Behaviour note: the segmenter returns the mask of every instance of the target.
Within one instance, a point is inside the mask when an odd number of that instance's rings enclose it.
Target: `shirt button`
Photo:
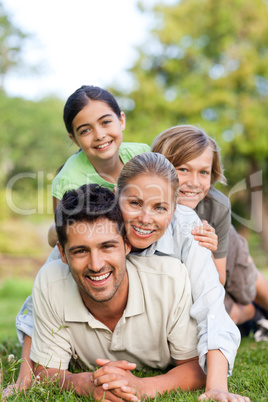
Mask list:
[[[213,321],[215,319],[215,315],[211,315],[210,317]]]

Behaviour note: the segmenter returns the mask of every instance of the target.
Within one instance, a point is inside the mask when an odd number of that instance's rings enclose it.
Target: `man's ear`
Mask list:
[[[65,262],[63,263],[68,264],[68,262],[67,262],[64,250],[58,240],[57,242],[57,246],[60,252],[62,262]]]
[[[124,240],[125,246],[126,255],[128,255],[130,253],[131,249],[131,245],[127,237],[125,236]]]
[[[71,134],[69,133],[68,135],[72,142],[73,141],[80,149],[80,146],[77,141],[75,137]]]

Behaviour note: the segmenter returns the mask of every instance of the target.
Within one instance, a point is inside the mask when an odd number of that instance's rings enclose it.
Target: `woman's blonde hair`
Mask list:
[[[159,134],[154,140],[151,148],[152,152],[157,152],[163,154],[176,168],[199,156],[209,147],[213,153],[213,158],[211,176],[211,185],[215,184],[217,181],[226,184],[226,179],[223,173],[223,169],[221,161],[220,150],[216,142],[201,129],[191,125],[178,125],[168,129]]]
[[[168,160],[165,156],[159,153],[149,152],[145,152],[134,157],[126,163],[121,171],[117,181],[118,196],[122,195],[121,194],[128,185],[130,181],[140,175],[150,175],[159,177],[170,183],[173,192],[175,205],[177,204],[177,200],[179,189],[179,182],[178,177],[176,171],[174,167]]]

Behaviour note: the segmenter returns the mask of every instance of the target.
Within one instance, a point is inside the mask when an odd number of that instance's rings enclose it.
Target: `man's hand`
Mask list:
[[[220,402],[250,402],[250,400],[248,397],[244,397],[240,395],[231,393],[230,392],[219,389],[211,389],[199,396],[198,400],[201,401],[212,400],[210,399]]]
[[[122,399],[128,401],[132,401],[136,402],[140,400],[138,396],[139,392],[138,389],[140,384],[139,383],[139,379],[129,372],[136,368],[136,364],[125,361],[111,361],[107,359],[97,359],[95,363],[102,367],[95,371],[92,376],[92,380],[96,388],[93,394],[94,398],[99,400],[104,396],[105,400],[118,401]]]
[[[194,228],[191,233],[194,235],[194,239],[199,242],[200,246],[208,248],[211,252],[215,252],[217,250],[218,244],[218,237],[215,232],[215,229],[209,225],[207,221],[203,220],[203,222],[202,220],[203,226],[197,227]]]

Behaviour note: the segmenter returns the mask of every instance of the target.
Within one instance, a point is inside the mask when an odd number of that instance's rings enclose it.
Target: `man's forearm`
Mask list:
[[[46,368],[42,366],[38,366],[35,371],[35,375],[39,375],[42,378],[50,379],[54,382],[59,382],[63,389],[68,390],[74,388],[75,392],[80,395],[87,396],[93,393],[95,387],[92,381],[92,373],[90,372],[77,373],[75,374],[70,372],[66,370],[62,370],[51,368]]]
[[[228,371],[228,362],[226,358],[220,350],[210,350],[207,354],[207,375],[206,390],[214,389],[215,388],[219,388],[225,391],[228,391],[227,375]]]
[[[154,377],[142,378],[142,395],[146,395],[150,397],[155,397],[156,394],[161,394],[165,392],[169,392],[172,390],[180,388],[182,390],[192,390],[203,387],[206,381],[206,377],[199,365],[197,359],[193,359],[177,366],[165,374],[158,376]]]

